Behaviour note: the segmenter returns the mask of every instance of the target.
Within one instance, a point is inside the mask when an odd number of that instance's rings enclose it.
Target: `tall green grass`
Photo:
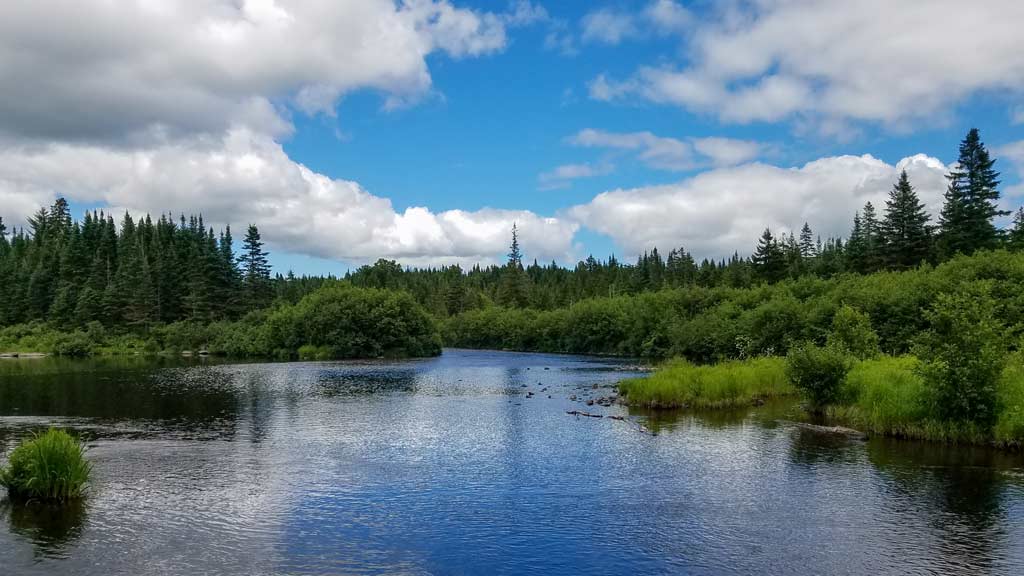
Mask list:
[[[1000,403],[997,421],[990,430],[971,423],[945,420],[938,417],[939,412],[934,392],[928,388],[919,371],[920,361],[913,356],[883,357],[858,362],[847,376],[838,404],[829,407],[828,414],[832,419],[870,433],[907,438],[955,443],[992,444],[1004,447],[1020,447],[1024,441],[1024,356],[1018,353],[1012,355],[1001,376],[998,387]]]
[[[795,390],[787,379],[785,359],[776,357],[762,357],[753,359],[729,361],[714,365],[698,366],[683,360],[674,360],[665,364],[652,374],[644,378],[630,379],[619,383],[619,391],[630,405],[658,408],[724,408],[749,405],[758,400],[794,394]]]
[[[83,443],[65,431],[52,428],[45,432],[22,442],[11,453],[8,466],[0,470],[0,485],[6,487],[11,500],[34,500],[62,502],[79,498],[82,494],[91,472],[91,464],[85,459]]]

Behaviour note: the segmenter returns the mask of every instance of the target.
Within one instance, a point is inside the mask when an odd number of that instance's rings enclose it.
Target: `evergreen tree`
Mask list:
[[[817,256],[818,252],[818,245],[820,245],[820,237],[817,244],[815,244],[812,231],[808,223],[805,221],[800,233],[799,247],[802,258],[808,260]]]
[[[267,257],[267,253],[263,251],[263,245],[257,226],[250,223],[245,237],[239,262],[241,269],[245,306],[246,310],[255,310],[268,304],[270,295],[270,269]]]
[[[883,260],[886,267],[897,269],[911,268],[929,259],[932,245],[931,233],[928,225],[929,217],[910,182],[905,169],[891,191],[886,204],[886,213],[880,227],[881,237],[884,243]]]
[[[770,229],[766,228],[760,238],[752,259],[753,266],[757,275],[762,281],[775,282],[782,279],[786,272],[786,260],[784,252],[775,239]]]
[[[946,258],[957,253],[971,254],[980,249],[991,249],[998,245],[1001,236],[993,221],[995,217],[1010,214],[998,208],[999,190],[999,173],[993,169],[995,159],[990,158],[976,128],[972,128],[960,145],[958,162],[955,168],[947,175],[948,185],[940,218],[940,246]]]
[[[504,306],[515,307],[523,307],[529,302],[528,279],[522,266],[522,254],[519,243],[517,226],[514,222],[512,230],[512,239],[507,262],[501,273],[501,279],[497,295],[498,302]]]
[[[1018,251],[1024,250],[1024,207],[1020,207],[1015,214],[1013,220],[1013,224],[1007,236],[1008,244],[1011,250]]]

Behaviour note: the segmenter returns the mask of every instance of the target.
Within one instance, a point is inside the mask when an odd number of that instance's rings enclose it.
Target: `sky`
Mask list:
[[[121,214],[201,213],[213,227],[231,225],[237,240],[248,223],[258,224],[277,272],[336,274],[382,257],[417,266],[502,262],[515,223],[526,259],[570,265],[587,256],[631,258],[646,249],[684,246],[698,258],[750,253],[765,226],[784,234],[807,223],[822,237],[847,234],[855,212],[868,200],[881,207],[900,170],[905,168],[924,203],[936,215],[959,142],[971,127],[978,127],[1003,176],[1003,204],[1012,210],[1024,201],[1024,59],[1024,1],[992,0],[971,4],[942,0],[559,1],[495,0],[38,0],[0,3],[0,215],[10,228],[63,195],[77,214],[94,209]]]

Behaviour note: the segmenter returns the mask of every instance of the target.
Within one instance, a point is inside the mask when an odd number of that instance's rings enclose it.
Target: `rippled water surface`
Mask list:
[[[611,385],[632,372],[618,361],[561,356],[448,350],[438,359],[401,362],[221,364],[199,362],[0,360],[0,449],[6,451],[32,430],[52,424],[73,428],[88,439],[95,480],[83,505],[59,509],[15,506],[0,497],[0,574],[733,574],[1024,574],[1024,463],[1020,454],[881,440],[866,442],[816,433],[791,424],[795,408],[785,403],[732,413],[649,415],[582,402],[614,394]],[[570,417],[567,409],[622,416],[624,420]]]

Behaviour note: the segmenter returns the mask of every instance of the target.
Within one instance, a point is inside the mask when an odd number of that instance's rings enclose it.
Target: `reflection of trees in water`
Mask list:
[[[36,557],[61,557],[66,549],[72,545],[81,535],[87,511],[84,501],[79,500],[59,505],[35,503],[24,504],[11,502],[5,499],[0,501],[0,514],[9,524],[12,533],[31,541]]]
[[[233,419],[236,407],[235,400],[239,392],[236,387],[234,374],[208,366],[175,367],[166,360],[87,360],[44,359],[28,361],[19,369],[4,368],[8,377],[0,378],[0,415],[17,415],[82,417],[118,420],[175,420],[201,423],[215,420],[222,426],[224,419]]]
[[[847,435],[817,431],[797,426],[791,430],[791,441],[789,447],[790,460],[796,464],[811,466],[819,464],[846,464],[853,463],[861,459],[863,451],[863,441]]]
[[[668,432],[695,425],[718,430],[737,426],[754,420],[767,428],[774,428],[777,420],[790,418],[795,405],[792,401],[783,399],[769,402],[761,406],[746,406],[728,409],[654,409],[639,407],[628,407],[628,412],[631,417],[642,417],[646,426],[656,433]]]
[[[913,510],[908,511],[925,517],[934,534],[940,539],[934,551],[946,573],[976,574],[993,568],[1005,542],[1007,517],[1002,501],[1007,477],[999,470],[1012,463],[1009,455],[988,448],[893,440],[878,438],[868,444],[868,459],[887,481],[887,488],[894,490],[892,501],[902,501]]]

